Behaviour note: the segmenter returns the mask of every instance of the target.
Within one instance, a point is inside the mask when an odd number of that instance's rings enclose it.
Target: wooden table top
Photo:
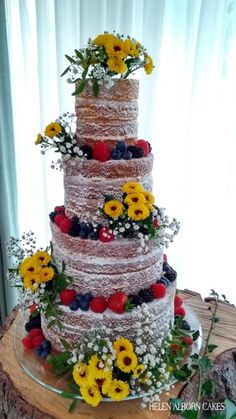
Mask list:
[[[170,415],[168,410],[156,411],[148,408],[142,409],[140,406],[140,400],[128,401],[123,402],[101,403],[97,408],[93,408],[80,401],[76,410],[71,415],[67,411],[70,401],[51,391],[38,384],[25,373],[19,364],[15,356],[13,345],[13,337],[16,332],[17,315],[11,324],[9,328],[3,334],[1,339],[1,332],[0,334],[0,418],[1,416],[1,391],[3,392],[3,384],[1,389],[1,380],[8,378],[21,399],[32,407],[35,407],[41,411],[33,416],[21,416],[25,418],[50,418],[65,419],[69,418],[94,419],[126,419],[131,416],[140,419],[166,418]],[[213,332],[211,342],[219,346],[214,352],[214,357],[225,350],[236,347],[236,307],[221,303],[220,304],[218,315],[220,320]],[[193,308],[201,323],[204,337],[209,327],[210,321],[210,313],[208,309],[209,303],[204,302],[199,294],[186,290],[181,293],[185,303],[187,303]],[[170,392],[170,394],[162,397],[162,402],[167,402],[170,397],[177,397],[182,385],[178,384]],[[16,419],[13,415],[12,418]],[[17,419],[21,418],[20,415]]]

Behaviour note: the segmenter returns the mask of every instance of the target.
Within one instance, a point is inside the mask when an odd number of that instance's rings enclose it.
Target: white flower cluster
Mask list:
[[[24,287],[19,288],[18,297],[18,301],[21,307],[24,311],[27,311],[30,306],[34,304],[36,304],[39,310],[44,308],[44,306],[42,302],[42,296],[44,295],[45,291],[46,284],[45,283],[41,283],[39,284],[35,283],[35,287],[36,291],[34,291],[28,288],[22,288]],[[22,285],[22,280],[21,283]]]
[[[11,261],[12,268],[8,270],[7,278],[11,283],[12,287],[13,286],[19,285],[18,280],[18,267],[22,260],[31,256],[35,252],[36,248],[36,238],[34,232],[31,231],[23,233],[20,239],[16,238],[12,236],[9,239],[6,243],[6,247],[8,256]]]
[[[160,246],[165,246],[167,249],[169,246],[169,244],[173,242],[174,238],[178,233],[180,228],[180,222],[175,218],[173,218],[170,222],[168,215],[165,214],[165,209],[163,208],[158,208],[157,214],[156,216],[158,223],[160,227],[158,230],[158,235],[157,239]]]

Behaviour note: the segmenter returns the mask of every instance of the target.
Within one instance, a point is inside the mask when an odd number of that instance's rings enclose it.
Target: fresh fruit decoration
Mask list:
[[[113,77],[125,79],[139,68],[143,68],[148,75],[151,74],[154,67],[152,59],[140,42],[128,36],[125,40],[123,35],[105,32],[102,34],[97,35],[95,39],[89,39],[87,45],[79,50],[75,50],[75,54],[72,56],[65,55],[70,64],[61,75],[69,74],[67,80],[70,83],[76,83],[76,88],[73,95],[79,95],[84,89],[87,83],[92,87],[94,95],[98,97],[100,85],[104,85],[109,90],[114,84]]]

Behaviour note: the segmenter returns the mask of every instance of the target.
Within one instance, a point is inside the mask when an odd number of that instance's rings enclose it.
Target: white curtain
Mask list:
[[[7,15],[8,43],[10,64],[17,171],[20,231],[33,229],[39,238],[39,244],[43,245],[49,241],[48,214],[54,206],[63,203],[62,174],[49,169],[51,156],[46,159],[41,156],[34,142],[37,133],[62,112],[73,111],[72,89],[60,75],[67,64],[64,54],[72,54],[74,49],[84,45],[88,38],[106,30],[132,35],[144,44],[155,61],[156,69],[152,76],[141,78],[139,130],[139,137],[151,141],[155,156],[154,183],[157,202],[166,208],[171,216],[176,216],[182,223],[181,231],[175,242],[167,252],[171,263],[178,272],[178,287],[192,289],[206,295],[211,287],[225,293],[231,301],[236,302],[235,274],[233,265],[235,245],[236,140],[236,0],[5,0]]]

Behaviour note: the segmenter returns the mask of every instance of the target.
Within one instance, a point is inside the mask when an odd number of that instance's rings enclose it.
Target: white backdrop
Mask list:
[[[152,144],[155,155],[154,186],[157,203],[166,207],[170,215],[178,218],[182,225],[180,234],[168,252],[170,262],[178,272],[178,287],[193,289],[206,295],[211,287],[225,293],[231,301],[236,302],[234,263],[235,248],[236,136],[236,29],[236,0],[34,0],[6,0],[8,37],[11,71],[11,90],[13,105],[19,197],[20,231],[32,229],[38,235],[40,246],[49,242],[48,214],[54,206],[63,202],[62,174],[49,169],[50,159],[43,158],[34,144],[36,134],[63,111],[73,111],[72,89],[60,75],[67,64],[64,54],[72,54],[74,49],[82,46],[88,39],[105,30],[113,30],[133,36],[145,45],[156,64],[155,72],[150,77],[141,77],[139,132],[140,138],[148,139]]]

